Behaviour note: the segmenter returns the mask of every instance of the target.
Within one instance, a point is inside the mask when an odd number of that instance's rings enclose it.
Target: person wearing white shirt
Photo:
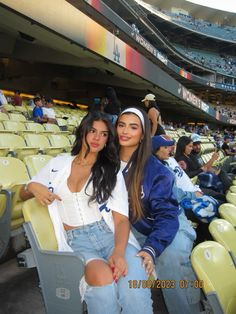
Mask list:
[[[122,173],[119,171],[120,163],[114,141],[114,130],[106,115],[101,112],[95,111],[88,114],[82,121],[76,132],[76,140],[71,152],[73,156],[59,156],[53,159],[27,184],[26,189],[21,190],[21,198],[26,199],[34,196],[41,204],[48,206],[49,212],[54,228],[59,251],[72,251],[80,257],[85,265],[85,275],[80,284],[81,295],[87,304],[89,314],[97,314],[112,313],[116,314],[141,313],[153,314],[150,289],[133,289],[131,282],[135,279],[141,282],[147,280],[148,276],[142,266],[142,258],[137,256],[140,247],[130,230],[128,215],[128,195]]]

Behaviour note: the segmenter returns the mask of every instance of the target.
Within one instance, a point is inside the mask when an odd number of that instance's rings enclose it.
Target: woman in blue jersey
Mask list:
[[[26,189],[21,191],[21,199],[27,199],[34,196],[41,204],[47,205],[54,226],[59,251],[74,251],[85,263],[85,277],[80,284],[82,297],[86,301],[89,314],[135,314],[152,313],[152,304],[150,290],[132,287],[132,280],[147,281],[147,275],[142,265],[142,258],[136,256],[138,252],[139,246],[136,240],[130,232],[128,216],[128,197],[123,175],[119,170],[120,163],[114,143],[114,129],[105,114],[100,112],[90,112],[82,121],[76,132],[76,139],[72,151],[72,156],[59,156],[53,159],[31,180]]]
[[[167,307],[170,314],[191,314],[200,312],[199,304],[200,292],[189,286],[182,290],[181,286],[182,280],[189,282],[195,279],[189,258],[195,233],[179,206],[172,192],[174,181],[174,176],[158,159],[151,154],[151,144],[150,125],[146,114],[141,110],[134,108],[128,108],[121,113],[116,124],[120,148],[120,155],[121,163],[128,191],[130,204],[130,219],[134,229],[134,233],[142,247],[138,255],[143,258],[147,271],[149,268],[149,259],[155,260],[157,276],[160,282]]]

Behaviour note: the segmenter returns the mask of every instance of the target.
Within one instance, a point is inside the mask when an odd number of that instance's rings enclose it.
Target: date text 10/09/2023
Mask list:
[[[198,289],[204,287],[204,283],[203,280],[181,280],[177,281],[173,280],[154,280],[149,279],[149,280],[128,280],[129,288],[133,289],[144,288],[148,288],[167,289],[171,289],[178,288],[178,287],[182,289],[191,288],[189,287]]]

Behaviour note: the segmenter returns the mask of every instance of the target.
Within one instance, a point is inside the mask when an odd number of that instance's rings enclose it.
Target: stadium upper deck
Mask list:
[[[191,91],[164,72],[153,61],[154,59],[136,42],[135,49],[125,43],[130,41],[129,34],[117,30],[116,26],[106,18],[102,18],[94,8],[85,1],[69,1],[78,5],[79,11],[65,1],[60,0],[60,6],[54,4],[59,3],[51,0],[50,5],[43,1],[36,5],[29,5],[28,1],[23,1],[20,6],[14,1],[6,0],[2,2],[1,21],[3,45],[1,55],[5,57],[2,61],[2,88],[15,88],[17,81],[21,83],[20,89],[31,88],[31,93],[38,90],[53,91],[54,95],[50,93],[54,98],[69,99],[76,97],[80,103],[88,102],[107,85],[113,85],[118,87],[121,98],[126,105],[138,101],[147,90],[157,94],[160,106],[165,108],[165,115],[181,114],[184,119],[192,118],[217,122],[216,118],[227,123],[227,118],[221,119],[210,105],[194,95]],[[113,22],[121,23],[129,30],[133,29],[118,16]],[[95,22],[97,19],[107,27],[105,28]],[[87,16],[92,14],[93,20]]]

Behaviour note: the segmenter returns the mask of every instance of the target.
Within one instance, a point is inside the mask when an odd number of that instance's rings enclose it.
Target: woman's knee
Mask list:
[[[85,268],[85,279],[88,285],[93,286],[102,286],[110,284],[113,282],[113,278],[111,269],[107,263],[101,260],[93,260],[88,263]]]

